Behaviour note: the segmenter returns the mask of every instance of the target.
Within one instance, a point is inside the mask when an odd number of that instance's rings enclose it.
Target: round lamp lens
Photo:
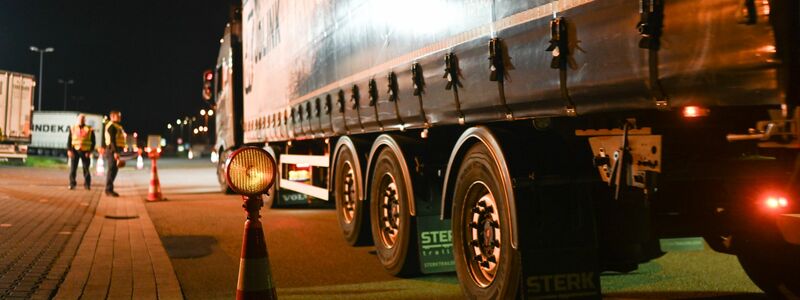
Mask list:
[[[226,167],[228,184],[232,189],[238,193],[246,195],[256,195],[264,193],[270,188],[274,181],[276,172],[275,162],[271,155],[262,149],[254,147],[248,147],[235,151],[228,159]]]

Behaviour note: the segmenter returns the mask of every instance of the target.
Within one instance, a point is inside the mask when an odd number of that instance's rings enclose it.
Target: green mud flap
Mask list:
[[[420,267],[423,274],[427,274],[449,272],[455,271],[455,264],[453,254],[453,247],[451,227],[451,220],[441,220],[438,215],[432,216],[416,216],[418,239]]]

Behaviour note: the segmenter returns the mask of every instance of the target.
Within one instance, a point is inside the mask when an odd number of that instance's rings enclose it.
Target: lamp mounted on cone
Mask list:
[[[231,154],[225,164],[226,177],[228,185],[234,192],[242,195],[244,202],[243,207],[248,215],[245,223],[237,289],[237,299],[277,299],[269,265],[268,254],[259,212],[263,204],[262,194],[265,194],[274,183],[276,175],[276,163],[273,157],[263,149],[255,147],[244,147]]]

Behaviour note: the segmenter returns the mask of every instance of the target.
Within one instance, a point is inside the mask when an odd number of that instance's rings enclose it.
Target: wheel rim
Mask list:
[[[465,245],[467,257],[469,258],[469,272],[475,282],[482,287],[487,287],[494,281],[500,261],[501,225],[496,202],[493,195],[486,184],[482,182],[477,182],[472,184],[467,194],[466,204],[472,204],[466,208],[471,210],[466,214],[468,226],[465,227],[468,244]]]
[[[227,182],[225,170],[225,160],[227,157],[227,153],[225,152],[220,152],[220,158],[217,164],[218,181],[221,186],[227,188]]]
[[[379,230],[382,242],[387,248],[392,248],[396,243],[401,223],[400,214],[400,200],[396,182],[394,177],[390,173],[385,173],[381,178],[381,184],[378,190],[382,193],[380,196],[381,201],[379,209],[380,214]]]
[[[343,199],[342,212],[345,222],[349,224],[352,223],[355,216],[355,211],[357,198],[355,182],[355,173],[350,162],[346,160],[343,167],[343,172],[342,199]]]

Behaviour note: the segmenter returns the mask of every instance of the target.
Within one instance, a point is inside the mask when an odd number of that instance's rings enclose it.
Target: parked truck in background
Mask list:
[[[50,156],[59,156],[66,157],[67,143],[68,136],[70,133],[70,128],[75,125],[77,121],[77,116],[82,112],[70,111],[37,111],[33,113],[32,140],[29,148],[29,152],[35,155]],[[86,117],[86,124],[92,127],[94,132],[97,146],[101,146],[104,138],[103,129],[103,116],[95,114],[83,113]]]
[[[736,255],[750,278],[772,298],[800,297],[800,97],[800,5],[796,0],[640,1],[314,1],[244,0],[228,26],[217,65],[217,116],[219,164],[234,147],[258,145],[275,155],[281,171],[275,198],[286,190],[334,203],[344,238],[352,245],[375,244],[380,263],[393,275],[455,271],[468,298],[522,298],[600,297],[599,272],[607,271],[630,272],[640,264],[663,255],[660,238],[701,237],[716,251]],[[292,180],[292,170],[308,173],[308,180]]]
[[[0,160],[20,160],[24,161],[27,157],[28,144],[31,142],[31,115],[33,108],[33,101],[34,89],[36,84],[35,77],[31,75],[0,70]]]

